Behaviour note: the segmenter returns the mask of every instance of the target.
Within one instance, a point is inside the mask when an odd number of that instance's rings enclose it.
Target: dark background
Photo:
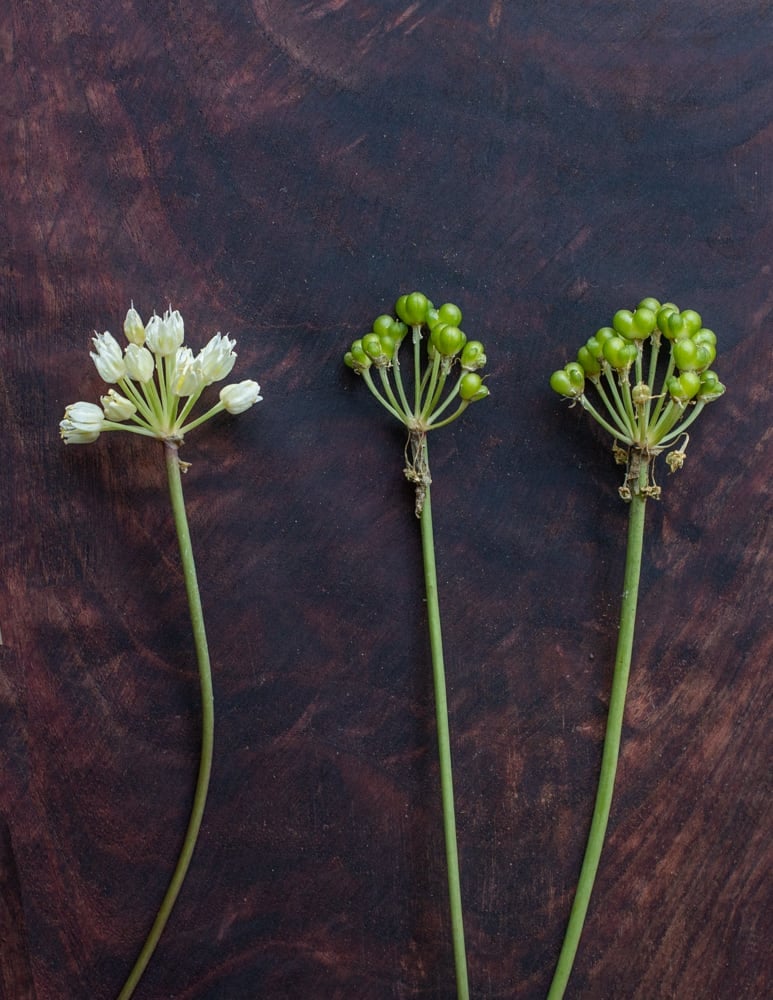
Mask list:
[[[9,0],[1,15],[0,486],[3,512],[0,647],[0,992],[11,1000],[108,1000],[118,993],[163,893],[187,819],[198,756],[198,685],[159,444],[118,433],[85,448],[62,446],[56,426],[67,403],[105,392],[87,353],[93,329],[119,331],[131,299],[145,316],[173,302],[196,350],[218,329],[237,337],[238,378],[257,378],[266,400],[238,419],[223,415],[189,436],[185,487],[215,670],[216,757],[208,809],[191,872],[137,999],[248,1000],[258,997],[446,1000],[453,996],[431,689],[418,531],[402,469],[403,436],[340,358],[398,294],[415,289],[462,306],[465,330],[488,348],[491,396],[430,441],[471,986],[475,998],[543,998],[550,980],[579,870],[599,764],[621,588],[626,516],[605,435],[551,392],[546,381],[613,312],[650,294],[698,309],[719,338],[717,369],[729,392],[696,422],[686,465],[649,509],[638,631],[618,784],[602,866],[568,996],[579,998],[763,998],[771,987],[770,633],[770,405],[773,236],[773,8],[769,2],[382,2]]]

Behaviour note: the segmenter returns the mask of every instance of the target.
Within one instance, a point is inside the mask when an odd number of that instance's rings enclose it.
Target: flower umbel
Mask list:
[[[483,346],[479,341],[470,341],[459,326],[462,319],[461,309],[451,302],[437,308],[419,291],[398,298],[395,306],[396,318],[384,313],[374,320],[371,331],[354,341],[344,357],[345,364],[362,377],[375,398],[408,429],[410,454],[404,476],[416,486],[416,516],[421,517],[426,491],[431,481],[426,460],[426,434],[457,419],[471,403],[490,395],[479,372],[487,362]],[[412,403],[403,381],[398,351],[411,328],[412,333],[414,376]],[[427,334],[426,363],[422,357],[423,330]],[[447,411],[453,403],[459,404],[448,416]],[[373,371],[378,373],[379,386],[373,378]]]
[[[192,416],[192,412],[203,391],[214,382],[224,379],[232,370],[236,361],[235,340],[217,333],[196,356],[184,343],[184,323],[179,311],[168,309],[162,318],[153,314],[146,327],[132,304],[124,320],[124,332],[128,342],[124,349],[110,333],[94,334],[94,350],[90,355],[102,380],[119,388],[101,397],[102,408],[91,403],[79,402],[68,406],[60,426],[61,437],[68,445],[94,442],[102,431],[123,430],[181,444],[185,434],[219,412],[240,413],[262,399],[258,383],[248,380],[222,388],[219,401],[199,416]]]
[[[578,350],[577,359],[551,374],[550,385],[557,393],[577,402],[615,439],[614,452],[617,461],[627,466],[626,477],[619,494],[627,501],[640,489],[653,498],[660,498],[660,488],[654,483],[653,468],[655,456],[682,438],[689,439],[685,432],[707,404],[719,398],[726,390],[710,366],[716,358],[716,334],[703,326],[701,316],[693,309],[680,310],[672,301],[662,304],[653,297],[643,299],[634,311],[622,309],[615,314],[611,327],[602,327]],[[592,383],[606,412],[597,410],[585,394],[586,379]],[[664,339],[670,348],[665,364],[661,361]],[[647,474],[640,484],[640,467],[646,467]],[[656,392],[656,380],[662,375],[661,388]],[[682,466],[671,462],[672,471]],[[650,355],[645,359],[645,345]]]

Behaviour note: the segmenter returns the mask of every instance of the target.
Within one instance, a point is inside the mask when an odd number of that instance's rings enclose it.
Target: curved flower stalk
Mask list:
[[[487,361],[482,343],[468,340],[459,326],[463,317],[457,305],[446,303],[438,309],[420,292],[400,296],[395,306],[396,318],[386,314],[377,317],[370,332],[354,341],[344,357],[345,364],[361,377],[380,404],[408,429],[405,477],[415,485],[415,512],[420,521],[437,724],[441,794],[453,948],[458,999],[467,1000],[469,993],[456,830],[450,738],[430,494],[431,479],[427,446],[427,434],[456,420],[471,403],[490,395],[479,372]],[[413,386],[404,383],[398,352],[410,329],[412,334]],[[427,349],[422,352],[422,341],[426,339]]]
[[[184,343],[184,323],[179,311],[168,309],[162,318],[155,315],[145,325],[132,305],[123,324],[127,342],[123,349],[109,332],[94,335],[91,357],[102,379],[115,387],[100,397],[101,406],[83,400],[67,406],[59,431],[66,444],[84,444],[96,441],[102,432],[121,430],[159,439],[164,445],[169,490],[177,534],[197,658],[202,702],[202,728],[200,761],[192,809],[181,851],[162,903],[136,961],[120,993],[119,1000],[131,997],[149,962],[169,918],[190,865],[202,821],[212,767],[214,714],[211,667],[195,566],[182,489],[181,473],[189,467],[178,458],[185,434],[223,410],[236,415],[261,400],[259,385],[250,379],[221,388],[218,402],[196,417],[192,412],[205,388],[229,375],[236,361],[235,340],[217,333],[196,356]]]
[[[626,465],[625,479],[618,492],[630,507],[619,632],[599,781],[587,844],[563,944],[547,1000],[561,1000],[570,977],[599,864],[608,821],[619,754],[627,687],[633,649],[647,498],[660,499],[661,489],[655,482],[654,463],[658,454],[671,447],[665,459],[672,473],[683,466],[689,437],[686,431],[709,402],[717,400],[726,390],[710,367],[716,357],[716,335],[704,327],[699,313],[646,297],[634,311],[619,310],[610,326],[601,329],[579,350],[576,361],[553,373],[549,383],[556,392],[580,404],[614,438],[613,453],[617,462]],[[594,386],[598,400],[595,406],[585,395],[586,380]]]

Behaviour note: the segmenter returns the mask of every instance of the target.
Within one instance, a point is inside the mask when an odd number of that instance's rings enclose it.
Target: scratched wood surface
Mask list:
[[[344,350],[402,292],[418,288],[463,307],[465,329],[488,347],[491,398],[432,440],[434,500],[471,983],[476,999],[544,997],[577,878],[598,767],[620,595],[626,514],[605,440],[547,389],[547,379],[613,311],[651,293],[699,309],[721,340],[717,366],[729,393],[696,424],[687,464],[649,511],[638,637],[610,835],[569,995],[583,1000],[761,998],[771,991],[770,603],[770,412],[773,233],[773,64],[769,2],[516,3],[212,0],[204,2],[9,0],[0,14],[0,494],[2,514],[0,593],[0,992],[10,1000],[109,1000],[117,994],[158,904],[187,819],[198,753],[197,682],[159,445],[123,434],[65,449],[56,431],[65,404],[105,391],[87,355],[92,329],[118,331],[130,299],[144,313],[179,306],[194,348],[219,329],[237,337],[239,377],[260,380],[266,400],[240,418],[219,417],[186,441],[186,491],[215,671],[216,755],[209,805],[190,875],[137,999],[250,1000],[255,997],[445,1000],[453,995],[418,532],[402,473],[402,437],[340,360]]]

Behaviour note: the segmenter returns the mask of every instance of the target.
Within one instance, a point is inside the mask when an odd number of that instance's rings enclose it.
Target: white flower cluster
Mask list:
[[[205,388],[229,375],[236,361],[235,340],[217,333],[196,355],[184,343],[184,323],[179,311],[168,309],[162,318],[154,314],[145,326],[133,304],[124,320],[124,332],[128,342],[124,350],[110,332],[94,335],[91,356],[100,376],[106,383],[119,386],[123,393],[111,388],[105,396],[100,397],[101,406],[81,401],[67,406],[59,429],[65,443],[91,443],[105,430],[123,430],[163,439],[182,440],[186,432],[223,410],[233,414],[241,413],[262,399],[258,383],[249,379],[220,389],[219,402],[200,416],[190,419],[192,409]]]

